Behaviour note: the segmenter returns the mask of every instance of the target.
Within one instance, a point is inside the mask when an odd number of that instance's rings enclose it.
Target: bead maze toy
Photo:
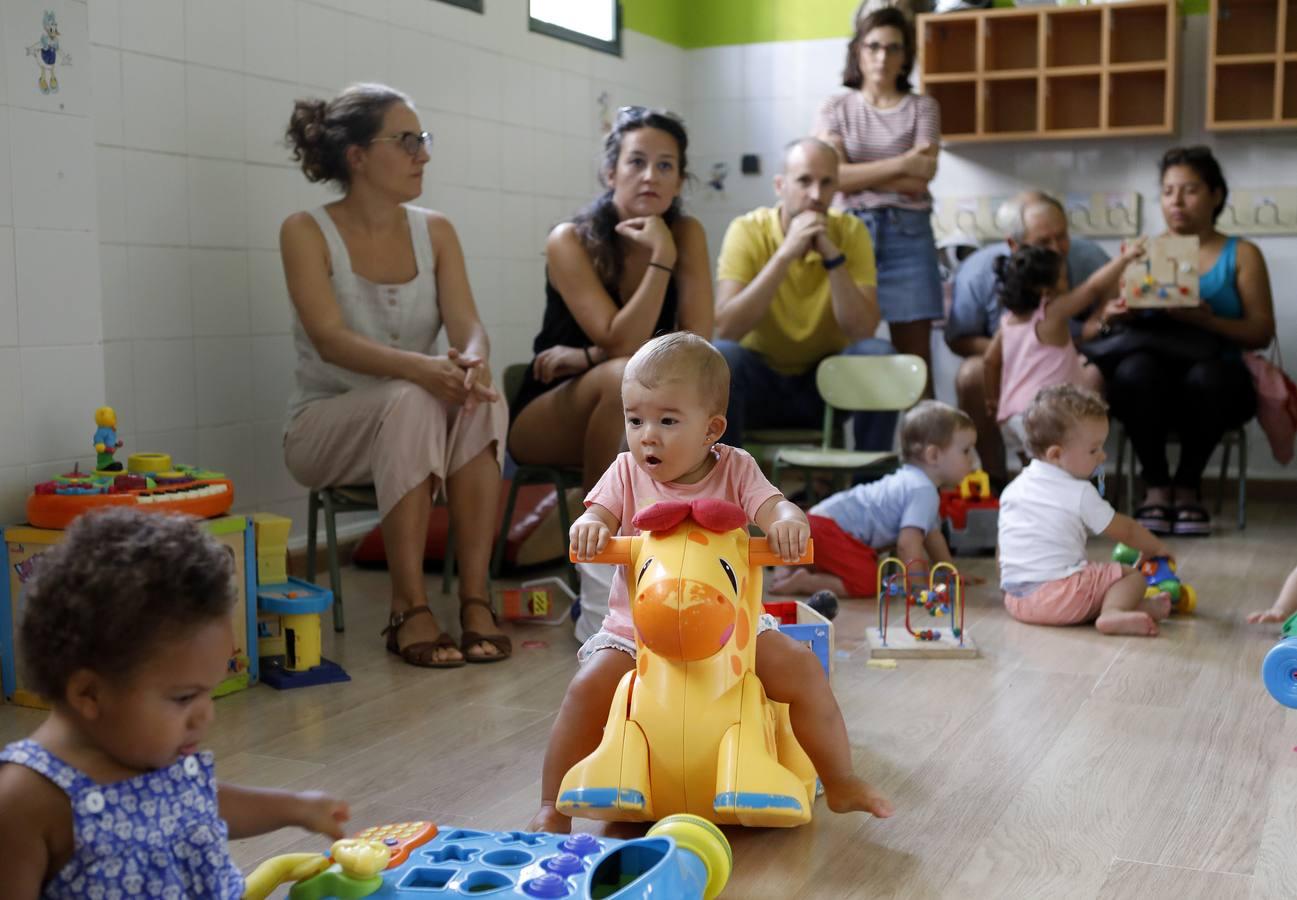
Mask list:
[[[618,684],[599,747],[565,773],[555,807],[567,816],[608,820],[651,821],[671,813],[691,813],[721,824],[788,827],[809,822],[817,785],[813,766],[793,734],[786,705],[770,702],[755,671],[755,638],[761,607],[762,566],[780,563],[764,538],[749,538],[745,511],[731,503],[709,499],[691,502],[659,502],[638,512],[632,522],[641,533],[633,537],[614,537],[593,561],[623,566],[636,634],[637,664]],[[802,562],[812,561],[810,545]]]
[[[4,530],[8,577],[0,580],[0,681],[5,699],[23,706],[46,708],[44,700],[25,687],[22,681],[20,660],[22,649],[17,640],[17,630],[26,602],[25,586],[39,568],[43,554],[63,539],[63,530],[16,526]],[[256,551],[252,522],[245,516],[229,516],[204,521],[203,526],[229,553],[233,562],[232,586],[236,597],[232,615],[235,644],[228,664],[227,675],[214,692],[217,697],[246,688],[259,679],[259,663],[256,654],[251,652],[257,641],[256,596]]]
[[[1172,603],[1171,612],[1175,614],[1192,614],[1196,606],[1196,591],[1179,577],[1174,563],[1166,557],[1156,557],[1140,561],[1139,551],[1122,543],[1118,543],[1114,549],[1112,556],[1113,561],[1126,565],[1134,566],[1145,576],[1147,584],[1145,596],[1151,596],[1164,591],[1170,595]]]
[[[956,490],[941,490],[939,512],[948,545],[952,552],[962,554],[993,553],[997,546],[999,501],[991,493],[988,473],[979,469],[965,477]]]
[[[294,882],[288,900],[420,898],[490,895],[494,897],[584,900],[650,898],[669,900],[711,900],[723,891],[733,867],[732,851],[722,832],[704,818],[677,814],[655,824],[642,839],[620,840],[579,833],[568,835],[522,832],[499,832],[454,828],[443,832],[429,822],[409,822],[367,829],[356,837],[335,842],[329,854],[301,853],[273,857],[259,865],[247,878],[243,900],[264,900],[283,884]]]
[[[926,563],[917,560],[907,566],[895,557],[887,557],[878,566],[878,592],[879,614],[877,629],[865,629],[872,659],[931,658],[975,658],[979,652],[966,628],[963,590],[958,570],[951,563],[940,562],[927,570]],[[903,625],[890,623],[890,604],[893,599],[901,599],[904,607]],[[929,619],[916,628],[914,617],[922,610]],[[941,627],[939,620],[950,622],[949,627]]]
[[[1162,309],[1198,306],[1199,302],[1199,275],[1197,268],[1199,241],[1197,236],[1164,235],[1150,239],[1145,257],[1128,265],[1122,275],[1121,284],[1122,296],[1130,309]]]

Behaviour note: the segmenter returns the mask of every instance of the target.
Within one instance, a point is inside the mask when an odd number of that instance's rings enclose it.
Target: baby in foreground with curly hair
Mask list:
[[[71,525],[63,542],[41,558],[35,581],[29,585],[21,635],[25,673],[32,687],[52,704],[52,712],[33,734],[0,750],[0,863],[6,900],[128,896],[241,898],[245,882],[229,856],[227,839],[249,837],[293,825],[340,839],[348,805],[321,794],[246,788],[216,782],[211,753],[197,750],[214,716],[212,691],[225,675],[233,644],[231,625],[231,558],[192,518],[117,509],[83,516]]]

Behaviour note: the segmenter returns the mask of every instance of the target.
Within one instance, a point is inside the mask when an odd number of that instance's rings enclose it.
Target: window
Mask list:
[[[440,0],[442,2],[478,13],[483,13],[483,0]]]
[[[619,0],[529,0],[529,30],[574,42],[593,49],[621,56],[621,18]]]

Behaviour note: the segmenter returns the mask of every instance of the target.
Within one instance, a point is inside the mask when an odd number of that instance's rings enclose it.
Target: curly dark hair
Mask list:
[[[40,557],[33,582],[28,585],[21,629],[24,674],[36,693],[55,702],[64,696],[70,675],[86,668],[111,678],[128,677],[161,640],[229,615],[235,599],[231,582],[233,566],[229,553],[192,518],[116,508],[82,515],[69,528],[63,541]]]
[[[1213,208],[1213,223],[1217,220],[1225,208],[1228,195],[1228,188],[1221,166],[1209,147],[1202,145],[1184,147],[1175,147],[1166,151],[1159,162],[1159,181],[1163,180],[1168,169],[1177,166],[1184,166],[1192,169],[1211,191],[1220,191],[1220,200]]]
[[[607,190],[571,219],[583,245],[590,256],[597,275],[610,296],[617,297],[624,264],[623,254],[615,229],[619,221],[618,213],[614,204],[610,178],[619,160],[623,141],[626,135],[642,128],[652,128],[665,132],[675,139],[679,153],[679,169],[682,180],[688,180],[687,155],[688,138],[682,119],[667,110],[630,105],[619,110],[613,126],[604,139],[599,178]],[[678,195],[662,217],[669,227],[681,216],[681,201]]]
[[[1057,284],[1063,260],[1059,254],[1051,250],[1030,245],[1022,245],[1010,255],[998,257],[994,262],[997,297],[1004,308],[1016,314],[1022,315],[1034,312],[1040,305],[1044,291]]]
[[[876,10],[858,20],[854,35],[848,46],[842,81],[842,86],[854,89],[861,88],[864,80],[859,61],[860,48],[869,32],[877,28],[888,27],[897,29],[902,34],[904,60],[895,84],[900,93],[909,93],[912,88],[910,77],[916,61],[916,42],[914,26],[910,19],[898,7],[890,6]]]
[[[331,100],[307,99],[295,101],[285,138],[294,158],[310,182],[331,182],[344,189],[350,184],[351,176],[346,159],[346,150],[353,145],[365,146],[378,134],[388,108],[397,103],[414,104],[406,94],[383,84],[361,83],[352,85]]]

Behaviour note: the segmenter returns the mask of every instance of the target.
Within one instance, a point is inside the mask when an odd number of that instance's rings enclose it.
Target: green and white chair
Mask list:
[[[816,372],[816,385],[825,405],[819,448],[783,447],[775,454],[773,470],[774,482],[779,485],[781,476],[788,471],[802,472],[807,476],[807,501],[813,502],[812,474],[820,472],[833,473],[835,484],[857,473],[884,475],[896,467],[899,458],[894,451],[845,450],[834,446],[836,413],[900,412],[909,409],[921,398],[927,381],[927,367],[923,359],[914,355],[899,354],[884,356],[837,355],[821,360]]]

